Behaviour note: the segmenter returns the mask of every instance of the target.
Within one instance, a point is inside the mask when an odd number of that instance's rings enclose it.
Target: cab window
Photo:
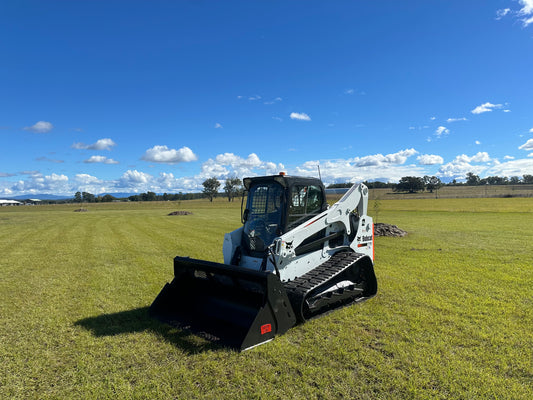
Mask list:
[[[311,185],[296,185],[291,188],[289,207],[289,211],[287,229],[290,230],[321,212],[323,201],[323,195],[322,191],[319,187]]]

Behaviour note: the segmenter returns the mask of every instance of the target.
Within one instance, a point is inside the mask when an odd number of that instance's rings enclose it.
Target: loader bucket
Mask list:
[[[269,272],[261,272],[233,266],[177,256],[174,260],[174,278],[172,282],[165,285],[150,307],[150,315],[165,323],[198,333],[223,345],[240,350],[244,350],[272,340],[276,336],[284,333],[297,322],[285,290],[277,276]]]

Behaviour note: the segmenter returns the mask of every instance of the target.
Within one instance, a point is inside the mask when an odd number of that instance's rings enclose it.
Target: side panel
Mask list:
[[[229,233],[226,233],[224,237],[223,247],[223,251],[224,263],[229,265],[237,248],[240,244],[243,230],[243,227],[241,227]]]

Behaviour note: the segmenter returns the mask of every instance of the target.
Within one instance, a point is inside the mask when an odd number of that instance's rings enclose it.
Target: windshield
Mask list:
[[[281,234],[280,226],[282,215],[283,189],[281,185],[274,182],[268,183],[261,183],[250,188],[248,195],[245,217],[243,240],[246,248],[251,252],[264,252],[273,241],[273,239]]]

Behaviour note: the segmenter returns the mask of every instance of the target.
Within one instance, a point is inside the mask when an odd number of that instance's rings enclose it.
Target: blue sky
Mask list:
[[[326,183],[369,180],[396,181],[403,176],[435,175],[446,181],[463,179],[468,171],[482,176],[520,176],[533,173],[533,0],[328,1],[20,1],[0,3],[0,196],[43,193],[72,195],[77,191],[102,192],[187,192],[200,190],[205,178],[272,174],[283,170],[290,174],[317,176],[317,164]]]

